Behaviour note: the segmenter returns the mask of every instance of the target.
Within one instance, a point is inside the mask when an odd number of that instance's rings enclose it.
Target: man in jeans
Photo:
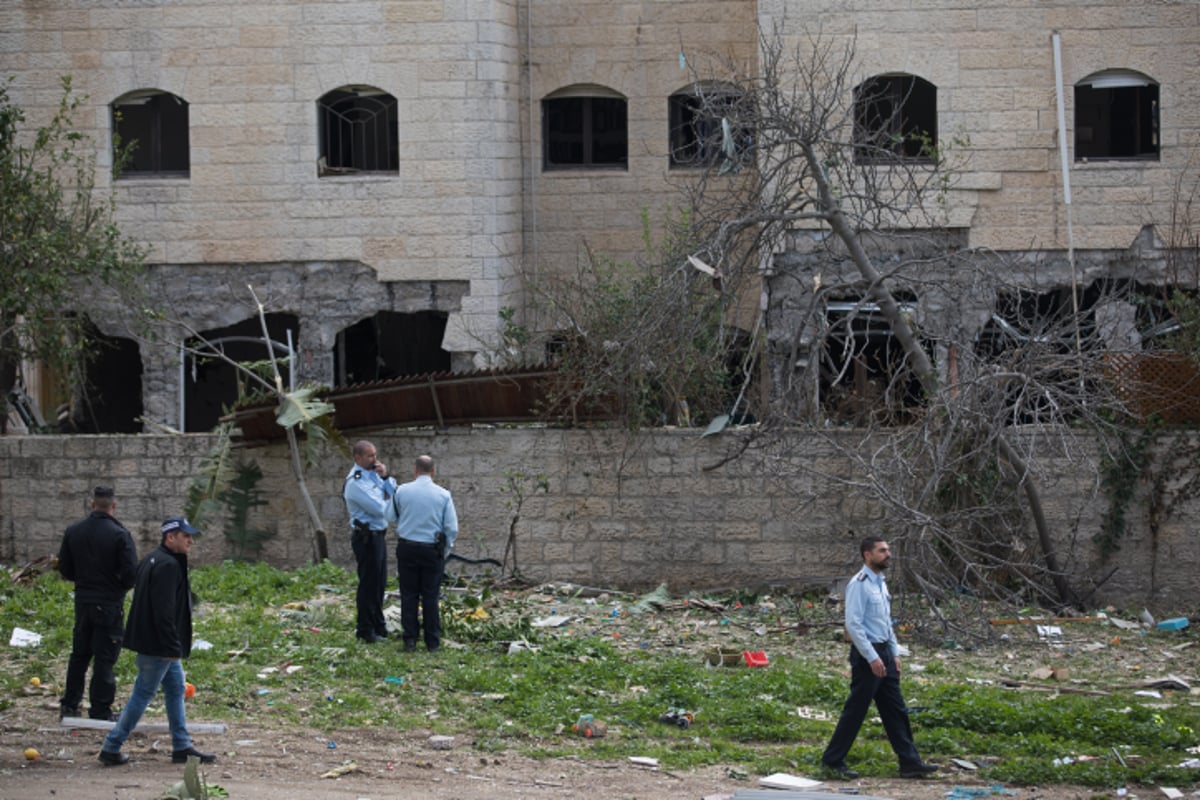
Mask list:
[[[130,757],[119,750],[137,724],[150,701],[162,686],[172,741],[172,763],[186,763],[188,756],[198,757],[202,763],[213,763],[217,756],[195,750],[187,730],[184,706],[185,678],[180,660],[189,656],[192,643],[191,591],[188,574],[187,555],[198,531],[183,517],[171,517],[162,524],[162,543],[138,565],[125,636],[125,646],[136,652],[137,675],[132,694],[114,727],[107,736],[99,754],[99,761],[106,766],[126,764]]]
[[[110,721],[116,686],[113,669],[120,652],[124,628],[124,606],[126,593],[133,587],[137,561],[136,549],[129,531],[112,516],[117,506],[112,487],[98,486],[93,491],[90,516],[66,528],[58,555],[58,569],[64,578],[75,583],[75,619],[72,648],[68,664],[64,693],[60,702],[60,717],[79,717],[88,665],[93,665],[89,696],[89,718]]]

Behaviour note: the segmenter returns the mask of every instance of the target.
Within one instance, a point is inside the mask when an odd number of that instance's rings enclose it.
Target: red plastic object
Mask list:
[[[769,660],[765,652],[761,651],[752,652],[747,650],[743,652],[743,659],[748,667],[763,667],[768,665]]]

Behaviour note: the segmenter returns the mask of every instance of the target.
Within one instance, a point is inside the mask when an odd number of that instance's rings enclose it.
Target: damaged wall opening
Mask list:
[[[451,354],[441,347],[448,319],[447,312],[425,311],[406,313],[382,311],[338,332],[334,352],[334,372],[338,386],[392,379],[404,376],[451,370]]]
[[[235,368],[217,357],[193,355],[189,353],[184,360],[183,392],[184,414],[183,430],[190,432],[208,431],[215,427],[219,419],[238,399],[239,376]],[[227,356],[237,362],[263,361],[268,357],[262,338],[261,323],[256,317],[229,326],[201,332],[203,338],[216,346]],[[287,343],[289,330],[294,342],[299,335],[299,318],[294,314],[273,313],[265,315],[270,338],[276,342]],[[286,357],[276,350],[277,362],[286,385],[290,374]],[[187,348],[198,348],[202,345],[198,339],[189,339],[186,343]],[[251,392],[258,390],[254,387],[248,387]]]
[[[1106,70],[1083,79],[1075,87],[1075,159],[1082,162],[1091,159],[1140,159],[1157,160],[1159,156],[1159,86],[1142,74],[1127,70]]]
[[[81,397],[71,416],[72,423],[80,433],[139,433],[142,429],[140,418],[143,414],[142,393],[142,365],[138,343],[132,339],[106,336],[94,331],[96,347],[86,365],[86,379],[81,389]]]
[[[835,422],[862,425],[872,421],[890,425],[905,424],[910,416],[910,411],[922,405],[921,383],[908,368],[904,351],[876,303],[856,300],[832,300],[827,303],[823,324],[824,346],[821,351],[819,377],[820,405],[825,416]],[[915,307],[910,299],[900,300],[901,313],[911,314]]]

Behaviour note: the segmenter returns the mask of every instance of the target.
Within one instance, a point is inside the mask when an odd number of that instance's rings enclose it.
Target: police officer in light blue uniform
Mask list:
[[[376,448],[370,441],[361,440],[353,445],[354,466],[346,476],[343,494],[352,526],[352,547],[357,563],[358,586],[356,596],[356,637],[368,644],[388,638],[383,613],[383,600],[387,579],[386,533],[391,512],[391,502],[397,487],[397,481],[388,475],[386,465],[378,461]]]
[[[901,778],[920,778],[936,772],[937,767],[922,761],[914,743],[907,707],[900,691],[900,666],[897,641],[892,624],[889,594],[884,576],[891,557],[889,545],[879,537],[868,536],[859,544],[864,566],[848,583],[845,593],[845,628],[852,641],[850,652],[851,676],[850,692],[832,737],[822,757],[822,763],[831,772],[845,779],[857,779],[858,773],[848,767],[845,760],[872,702],[876,705],[891,746],[898,758]]]
[[[435,471],[433,459],[426,454],[415,459],[414,480],[400,486],[396,491],[393,504],[398,536],[396,555],[398,568],[398,581],[401,597],[401,623],[405,650],[415,650],[417,637],[422,633],[427,650],[433,652],[440,647],[440,619],[438,602],[446,555],[452,549],[458,533],[458,522],[455,508],[449,491],[433,482]],[[420,626],[418,622],[418,604],[422,610]]]

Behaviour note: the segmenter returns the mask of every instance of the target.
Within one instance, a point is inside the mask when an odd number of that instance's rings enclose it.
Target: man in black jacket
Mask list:
[[[185,763],[190,755],[198,757],[202,763],[213,763],[217,756],[195,750],[187,730],[184,706],[185,678],[180,661],[190,655],[192,638],[191,594],[187,558],[194,536],[200,533],[183,517],[172,517],[162,523],[162,544],[144,559],[137,568],[136,581],[125,634],[125,646],[136,652],[137,675],[132,694],[115,725],[106,738],[99,754],[99,761],[106,766],[126,764],[130,757],[119,750],[137,724],[150,701],[162,686],[172,741],[172,763]]]
[[[120,652],[124,627],[124,602],[126,594],[133,585],[137,562],[135,545],[129,532],[112,516],[117,506],[113,488],[100,486],[94,489],[89,516],[65,529],[58,557],[58,569],[64,578],[75,583],[75,619],[72,648],[68,664],[64,693],[60,702],[60,717],[79,717],[87,670],[90,662],[93,669],[89,695],[89,718],[111,720],[116,687],[113,669]]]

